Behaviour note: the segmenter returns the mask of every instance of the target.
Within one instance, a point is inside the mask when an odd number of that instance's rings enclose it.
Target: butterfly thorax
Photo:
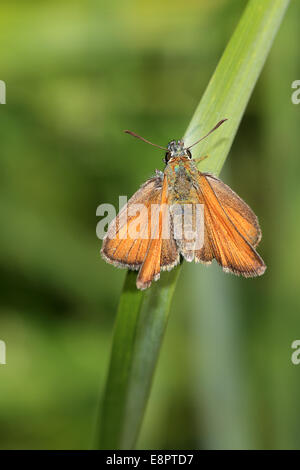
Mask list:
[[[169,196],[173,203],[178,202],[182,203],[191,201],[192,195],[194,189],[197,184],[197,169],[195,163],[191,159],[184,155],[179,156],[171,158],[168,163],[165,169],[165,174],[168,180]]]

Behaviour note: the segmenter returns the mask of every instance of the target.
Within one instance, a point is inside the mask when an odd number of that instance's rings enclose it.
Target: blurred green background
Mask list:
[[[0,367],[0,449],[79,449],[91,447],[98,406],[104,388],[116,309],[125,274],[102,261],[99,254],[101,243],[96,237],[96,207],[103,202],[117,204],[119,195],[130,195],[158,168],[163,169],[161,152],[122,134],[123,129],[131,129],[161,145],[182,135],[246,4],[239,0],[140,1],[92,0],[85,1],[49,0],[43,1],[1,2],[0,33],[1,55],[0,79],[7,83],[7,105],[0,105],[0,283],[1,287],[0,338],[7,344],[7,364]],[[269,267],[263,278],[246,280],[226,275],[216,266],[184,265],[178,285],[145,419],[137,448],[300,448],[300,367],[291,363],[291,343],[300,337],[299,250],[300,160],[298,156],[300,107],[291,103],[291,83],[300,77],[298,44],[300,4],[293,0],[250,102],[221,177],[227,183],[253,207],[262,222],[263,238],[259,251]]]

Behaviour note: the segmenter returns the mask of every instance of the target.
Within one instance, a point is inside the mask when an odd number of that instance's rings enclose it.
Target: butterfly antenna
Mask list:
[[[144,138],[133,132],[128,130],[124,130],[125,133],[132,135],[132,136],[137,138],[151,145],[164,150],[169,150],[165,147],[163,147],[153,143]]]
[[[226,121],[229,119],[224,119],[220,121],[219,121],[208,133],[193,144],[190,146],[186,148],[186,150],[189,149],[194,146],[207,137],[213,132]]]

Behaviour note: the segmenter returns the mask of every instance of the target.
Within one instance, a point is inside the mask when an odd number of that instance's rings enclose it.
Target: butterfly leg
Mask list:
[[[202,161],[207,158],[208,158],[208,155],[204,155],[206,156],[201,156],[194,159],[193,158],[194,162],[198,163]]]

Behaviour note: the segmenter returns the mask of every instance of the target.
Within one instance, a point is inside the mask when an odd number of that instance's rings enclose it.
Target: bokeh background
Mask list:
[[[99,255],[101,241],[96,238],[96,207],[103,202],[117,204],[119,195],[130,195],[158,168],[162,169],[162,152],[122,134],[123,129],[131,129],[162,145],[182,135],[247,2],[237,0],[172,0],[160,1],[76,0],[14,1],[1,2],[0,32],[1,58],[0,78],[7,84],[7,105],[0,105],[0,338],[7,344],[7,365],[0,365],[0,449],[83,449],[91,447],[99,401],[103,392],[117,305],[125,274],[102,261]],[[185,264],[180,277],[144,423],[137,448],[300,448],[300,367],[291,363],[291,343],[300,337],[299,249],[300,229],[299,214],[300,196],[299,119],[300,107],[291,103],[291,82],[300,78],[299,49],[299,2],[293,0],[250,102],[221,177],[254,208],[261,221],[263,240],[259,249],[269,268],[262,279],[246,280],[226,275],[216,266],[208,267]]]

